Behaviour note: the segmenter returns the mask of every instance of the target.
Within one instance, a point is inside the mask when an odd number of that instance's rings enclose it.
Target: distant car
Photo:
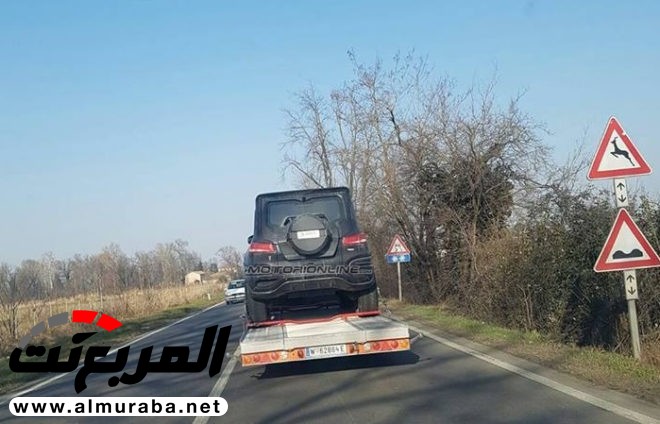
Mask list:
[[[253,234],[248,241],[250,245],[244,258],[246,287],[246,309],[249,319],[254,323],[269,321],[275,312],[308,307],[316,308],[336,302],[347,312],[373,313],[378,311],[378,294],[366,235],[359,230],[349,189],[345,187],[292,191],[257,195]]]
[[[230,282],[225,290],[225,299],[226,303],[231,304],[245,301],[245,280],[241,279],[239,280],[234,280]]]

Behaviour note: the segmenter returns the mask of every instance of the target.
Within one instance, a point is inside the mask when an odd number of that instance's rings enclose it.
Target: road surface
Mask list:
[[[108,375],[90,375],[87,379],[88,387],[80,396],[205,396],[219,391],[230,407],[223,417],[206,417],[197,423],[390,423],[632,423],[619,412],[611,412],[439,342],[430,337],[416,338],[411,351],[351,358],[328,359],[266,367],[243,368],[228,357],[223,364],[223,372],[211,379],[206,372],[194,374],[149,374],[138,385],[107,386]],[[134,370],[140,349],[153,344],[156,353],[165,345],[185,345],[191,347],[190,357],[195,359],[205,328],[212,325],[233,325],[226,356],[235,354],[242,329],[243,304],[216,306],[132,344],[127,370]],[[194,417],[86,417],[17,418],[10,414],[6,402],[0,407],[0,423],[29,423],[34,422],[75,423],[193,423]],[[75,396],[74,383],[75,373],[71,373],[24,396]],[[653,422],[660,417],[660,409],[642,403],[642,416]],[[631,411],[631,406],[627,403],[621,411]],[[229,363],[237,365],[228,373]]]

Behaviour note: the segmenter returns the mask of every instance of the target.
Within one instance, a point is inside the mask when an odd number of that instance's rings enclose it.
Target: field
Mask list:
[[[33,323],[38,323],[57,313],[69,312],[73,309],[101,310],[121,320],[123,325],[110,333],[101,332],[99,340],[114,346],[121,345],[150,330],[164,326],[168,323],[223,300],[223,286],[219,284],[208,284],[191,286],[164,287],[148,290],[130,290],[120,296],[108,296],[103,299],[93,296],[83,296],[57,299],[39,304],[25,304],[20,310],[21,321],[20,334],[27,334]],[[8,343],[2,342],[3,354],[0,358],[0,394],[16,391],[21,386],[35,380],[43,378],[43,374],[23,373],[14,373],[9,370],[8,361],[8,353],[15,347],[13,342]],[[60,330],[47,331],[39,341],[50,345],[62,345],[65,350],[71,347],[71,328],[66,326]]]
[[[154,313],[178,306],[205,299],[218,301],[221,297],[223,292],[223,285],[210,283],[201,285],[172,286],[147,289],[134,289],[115,295],[103,296],[99,294],[89,294],[66,298],[60,298],[39,302],[33,301],[19,305],[17,312],[17,334],[19,338],[27,334],[33,326],[59,313],[65,312],[70,313],[75,309],[101,311],[114,317],[121,321],[137,319],[153,315]],[[11,338],[7,328],[12,318],[6,309],[0,309],[0,353],[6,355],[15,345],[16,340]]]

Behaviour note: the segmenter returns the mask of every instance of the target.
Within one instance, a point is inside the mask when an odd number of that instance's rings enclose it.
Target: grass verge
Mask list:
[[[428,306],[412,305],[391,300],[386,304],[392,312],[399,317],[408,320],[414,320],[432,328],[486,345],[561,372],[564,372],[604,387],[627,393],[660,405],[660,367],[637,361],[631,357],[594,348],[586,348],[562,344],[536,332],[527,332],[505,328],[459,316],[440,306]]]
[[[130,320],[122,320],[122,326],[111,332],[100,331],[93,338],[95,345],[109,345],[117,347],[130,341],[145,333],[156,329],[221,301],[217,298],[199,298],[186,303],[155,312],[151,315]],[[57,375],[48,373],[45,377],[43,373],[14,373],[9,368],[9,356],[0,358],[0,396],[16,391],[28,383]],[[62,355],[66,355],[72,345],[71,338],[71,326],[66,326],[68,331],[59,331],[54,334],[49,334],[40,342],[47,346],[62,345]],[[89,328],[78,327],[78,331],[89,331]]]

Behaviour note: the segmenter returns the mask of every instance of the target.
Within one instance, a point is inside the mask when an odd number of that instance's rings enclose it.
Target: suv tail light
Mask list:
[[[253,253],[263,253],[276,254],[276,248],[275,244],[269,241],[263,242],[252,242],[249,247],[248,252]]]
[[[367,234],[365,233],[357,233],[353,234],[347,235],[342,238],[342,245],[345,247],[355,246],[366,243],[367,241]]]

